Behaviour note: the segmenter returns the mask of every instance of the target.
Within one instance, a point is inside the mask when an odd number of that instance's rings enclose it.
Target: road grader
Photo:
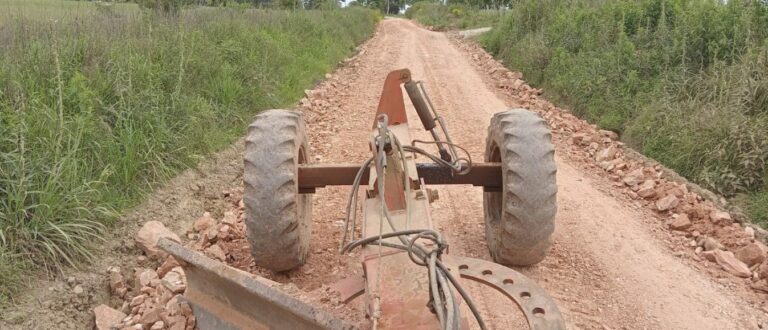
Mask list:
[[[330,285],[345,303],[364,299],[364,315],[373,329],[449,329],[488,328],[465,283],[472,281],[488,286],[503,294],[506,300],[493,303],[520,309],[531,329],[565,329],[564,321],[553,299],[534,282],[507,266],[529,266],[545,258],[551,242],[556,212],[556,169],[550,132],[544,120],[532,111],[516,109],[496,113],[491,120],[486,142],[484,162],[473,162],[468,152],[451,141],[448,129],[430,100],[422,83],[412,80],[409,69],[400,69],[387,75],[370,132],[370,157],[362,164],[312,164],[305,124],[299,111],[271,110],[259,113],[248,129],[244,158],[244,195],[247,235],[254,261],[258,266],[278,272],[290,271],[304,265],[310,252],[312,197],[316,190],[329,186],[351,186],[339,252],[352,256],[348,252],[359,249],[363,276],[352,277]],[[281,291],[267,280],[234,268],[164,239],[160,246],[181,261],[189,283],[183,298],[191,304],[199,329],[352,329],[356,327],[316,306],[312,306]],[[451,255],[445,236],[435,229],[429,214],[433,193],[429,185],[473,185],[482,189],[486,239],[493,261]],[[428,141],[411,139],[403,91],[408,95],[423,127],[433,138]],[[357,204],[362,203],[362,215],[358,225]],[[417,155],[428,162],[416,163]],[[431,146],[432,152],[420,146]]]

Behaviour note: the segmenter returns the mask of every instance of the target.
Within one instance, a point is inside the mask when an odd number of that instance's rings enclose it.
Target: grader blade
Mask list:
[[[327,313],[288,295],[276,288],[276,283],[260,277],[234,268],[209,258],[198,252],[188,249],[177,243],[166,239],[161,239],[158,245],[178,260],[185,272],[187,279],[187,287],[183,297],[191,306],[197,322],[197,327],[201,330],[270,329],[340,329],[351,330],[355,327]]]

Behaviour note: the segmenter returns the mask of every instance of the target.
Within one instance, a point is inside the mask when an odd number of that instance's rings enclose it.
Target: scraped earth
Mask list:
[[[493,113],[519,106],[539,112],[552,128],[558,166],[558,212],[554,243],[548,257],[537,266],[515,269],[537,282],[554,297],[570,329],[761,329],[768,326],[768,264],[764,247],[753,229],[746,229],[736,221],[739,215],[720,211],[723,202],[694,186],[686,184],[660,166],[637,155],[617,141],[614,133],[598,130],[540,97],[541,92],[526,85],[519,73],[509,72],[474,44],[444,33],[428,31],[407,20],[389,19],[382,21],[374,37],[360,48],[360,52],[323,81],[300,102],[309,131],[311,163],[362,163],[368,156],[368,132],[387,72],[409,67],[415,80],[423,80],[436,108],[445,119],[454,141],[469,150],[475,160],[483,159],[487,126]],[[278,274],[254,266],[243,233],[241,194],[241,143],[216,157],[199,171],[188,172],[157,193],[126,218],[132,223],[122,226],[92,271],[72,272],[72,281],[62,280],[46,283],[0,318],[0,328],[42,328],[79,329],[93,325],[92,307],[104,303],[118,313],[121,328],[192,329],[194,321],[184,307],[174,305],[174,295],[183,291],[183,276],[168,258],[143,255],[131,242],[139,226],[153,220],[166,224],[184,244],[238,268],[269,278],[293,295],[317,304],[337,315],[362,326],[368,325],[358,305],[340,306],[327,287],[334,282],[361,273],[359,254],[338,255],[348,187],[320,188],[313,198],[312,252],[306,265],[295,271]],[[484,236],[482,189],[462,186],[439,186],[439,199],[432,204],[432,217],[437,229],[447,236],[451,254],[490,260]],[[489,291],[473,286],[471,290],[491,328],[507,329],[520,323],[508,303]],[[427,138],[410,103],[406,101],[414,137]]]

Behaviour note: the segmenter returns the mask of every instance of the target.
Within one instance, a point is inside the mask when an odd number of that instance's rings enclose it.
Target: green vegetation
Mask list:
[[[571,107],[574,112],[604,128],[620,132],[624,140],[645,154],[658,160],[692,180],[727,196],[746,194],[746,198],[739,198],[755,222],[768,226],[768,101],[768,6],[762,1],[672,0],[629,0],[607,1],[525,0],[516,3],[508,15],[483,40],[486,48],[515,70],[522,71],[530,83],[544,87],[550,99]]]
[[[143,195],[180,170],[193,167],[202,157],[225,146],[241,135],[254,114],[263,109],[293,106],[305,88],[309,88],[372,33],[376,21],[371,11],[362,8],[326,11],[282,11],[274,10],[203,8],[185,10],[171,16],[158,11],[140,10],[134,5],[105,6],[63,1],[21,1],[3,2],[0,25],[0,302],[15,288],[28,268],[56,270],[89,258],[105,229],[115,220],[118,212],[136,204]]]
[[[503,17],[504,11],[490,9],[486,10],[482,10],[472,6],[460,4],[445,6],[438,3],[422,1],[415,3],[406,10],[405,15],[408,19],[413,19],[424,25],[431,26],[439,30],[447,30],[475,28],[492,26]]]

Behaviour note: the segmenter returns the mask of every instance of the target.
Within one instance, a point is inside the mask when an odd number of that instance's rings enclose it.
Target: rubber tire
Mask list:
[[[503,181],[502,192],[484,192],[484,207],[486,238],[491,255],[496,262],[506,265],[526,266],[536,264],[545,258],[551,244],[551,236],[555,229],[556,199],[556,166],[554,158],[554,147],[551,141],[551,133],[545,121],[536,113],[523,109],[514,109],[494,114],[489,127],[485,157],[485,162],[501,162]]]
[[[308,160],[308,145],[305,124],[299,112],[284,110],[269,110],[258,114],[248,129],[245,145],[244,164],[244,195],[246,232],[255,264],[274,271],[285,271],[293,269],[305,263],[309,250],[312,194],[300,194],[298,190],[298,165]]]

